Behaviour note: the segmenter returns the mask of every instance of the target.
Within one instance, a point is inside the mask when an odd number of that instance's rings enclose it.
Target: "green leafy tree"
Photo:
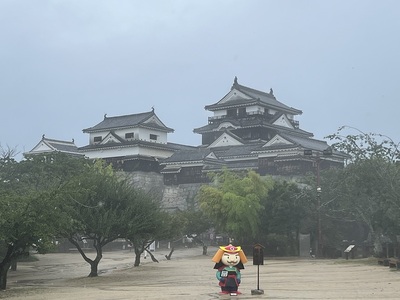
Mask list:
[[[273,186],[269,191],[267,197],[263,197],[261,203],[265,208],[261,213],[261,239],[265,245],[270,245],[269,253],[274,253],[277,255],[298,255],[298,237],[302,224],[307,216],[307,208],[306,204],[308,199],[296,183],[284,181],[276,181]]]
[[[229,171],[225,170],[220,174],[214,176],[214,185],[202,186],[199,192],[199,196],[200,207],[204,212],[214,223],[218,231],[227,233],[232,237],[240,241],[249,238],[255,238],[258,232],[260,221],[259,214],[263,207],[261,203],[261,198],[265,197],[268,191],[272,186],[272,181],[262,179],[260,176],[253,171],[249,171],[244,177]]]
[[[146,220],[148,213],[147,198],[139,191],[133,188],[131,184],[116,175],[110,166],[105,166],[102,161],[97,161],[87,166],[86,170],[66,187],[65,204],[62,209],[71,216],[71,220],[69,224],[65,224],[64,229],[60,234],[68,239],[77,249],[87,263],[89,263],[91,270],[88,277],[94,277],[98,276],[98,265],[103,256],[103,250],[104,246],[118,238],[126,237],[127,227],[140,226],[141,222]],[[82,241],[91,241],[96,252],[94,260],[88,257],[82,245]]]
[[[193,239],[194,243],[202,245],[203,250],[202,254],[207,256],[207,245],[201,237],[202,234],[213,227],[213,224],[209,217],[201,210],[190,209],[186,211],[180,212],[185,221],[184,233],[187,237]]]
[[[369,228],[370,240],[374,243],[375,253],[379,255],[382,251],[382,237],[391,237],[393,241],[399,232],[400,210],[400,172],[399,163],[400,153],[398,144],[388,137],[380,134],[366,133],[351,127],[341,127],[336,134],[328,137],[336,142],[332,146],[349,154],[349,160],[347,165],[338,178],[339,182],[342,206],[355,218],[359,221],[363,222]]]
[[[344,182],[342,167],[336,169],[322,170],[320,173],[320,184],[317,188],[316,178],[313,176],[306,177],[304,181],[308,187],[301,189],[301,194],[305,215],[301,222],[301,227],[300,231],[304,233],[311,233],[311,241],[316,247],[317,254],[326,257],[337,257],[340,246],[345,239],[353,240],[357,238],[355,236],[357,229],[362,235],[362,229],[353,214],[347,209],[344,201],[345,197],[341,186]]]
[[[10,264],[23,256],[28,255],[31,248],[43,253],[47,252],[52,246],[52,242],[63,221],[66,220],[66,216],[60,209],[59,200],[63,185],[79,170],[79,166],[83,165],[83,161],[76,158],[72,159],[60,154],[55,153],[44,156],[29,157],[19,163],[9,156],[5,156],[0,159],[0,242],[5,250],[0,255],[0,289],[6,289],[7,275]]]
[[[213,223],[212,222],[204,212],[200,210],[188,210],[186,211],[182,211],[181,214],[182,218],[184,218],[185,222],[185,226],[183,230],[186,235],[193,235],[199,236],[203,233],[212,228]]]
[[[34,248],[42,253],[49,250],[55,233],[54,229],[57,220],[53,214],[55,205],[51,207],[52,201],[51,193],[41,192],[32,192],[27,195],[19,195],[11,194],[1,197],[0,204],[0,238],[5,248],[1,258],[0,267],[0,289],[6,289],[7,275],[8,270],[12,262],[17,260],[22,257],[29,255],[29,249]]]
[[[173,217],[166,212],[161,211],[159,203],[143,195],[135,212],[135,214],[128,224],[125,235],[128,240],[132,242],[135,254],[135,259],[134,266],[136,267],[140,265],[141,260],[141,255],[144,251],[148,252],[153,261],[158,262],[149,250],[149,246],[156,240],[167,239],[174,235],[174,231],[180,227],[178,226],[173,226]]]
[[[328,233],[329,220],[336,222],[336,226],[330,226],[330,228],[335,228],[337,236],[350,240],[370,240],[374,245],[374,251],[378,256],[382,251],[382,242],[389,237],[395,240],[399,231],[398,222],[398,215],[399,211],[396,205],[396,201],[392,196],[390,191],[391,187],[376,174],[378,168],[387,169],[392,181],[394,174],[389,170],[399,168],[394,164],[373,158],[368,160],[361,160],[355,163],[350,163],[345,169],[333,171],[335,174],[328,179],[325,175],[322,178],[322,184],[323,188],[322,195],[322,204],[321,211],[324,217],[325,225],[324,232]],[[332,234],[328,239],[333,240],[334,236]]]

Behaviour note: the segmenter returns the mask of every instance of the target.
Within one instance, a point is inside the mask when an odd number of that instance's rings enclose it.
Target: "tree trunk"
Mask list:
[[[89,277],[97,277],[98,275],[98,265],[102,257],[102,247],[101,243],[97,240],[93,238],[94,243],[94,247],[96,250],[96,256],[94,260],[88,258],[82,249],[77,241],[73,238],[69,238],[69,240],[77,249],[86,262],[90,264],[91,270],[88,276]]]
[[[166,259],[169,260],[170,260],[173,252],[174,252],[174,248],[172,246],[170,253],[167,255],[165,255]]]
[[[17,269],[17,260],[13,260],[11,264],[11,269],[12,271],[16,271]]]
[[[13,260],[16,260],[18,256],[17,252],[15,250],[15,246],[11,244],[7,245],[7,250],[2,261],[0,263],[0,290],[5,290],[6,288],[8,271]]]
[[[373,245],[374,249],[373,247],[374,256],[379,257],[381,257],[383,253],[382,240],[381,242],[380,235],[381,235],[379,231],[376,232],[370,223],[367,223],[367,224],[369,228],[369,239],[372,241]]]
[[[142,252],[141,249],[140,249],[134,245],[135,259],[134,263],[134,267],[138,267],[140,264],[141,259],[140,257]]]
[[[373,240],[374,250],[374,254],[379,257],[380,256],[382,255],[383,250],[382,243],[378,235],[374,234],[373,236],[374,236]]]
[[[87,276],[90,277],[97,277],[98,275],[98,267],[99,261],[97,261],[96,259],[89,262],[89,263],[91,267],[91,271],[89,275]]]
[[[90,260],[90,259],[87,260],[89,263],[91,267],[91,271],[88,277],[97,277],[98,275],[98,266],[100,261],[102,257],[102,247],[100,243],[96,242],[95,241],[94,246],[96,250],[96,256],[94,260]]]
[[[7,274],[10,267],[11,262],[4,262],[4,259],[2,263],[0,263],[0,290],[6,290],[7,280]]]
[[[190,235],[187,236],[191,238],[192,238],[194,242],[201,244],[202,246],[203,252],[202,250],[202,255],[207,255],[207,251],[208,247],[207,246],[204,242],[204,241],[200,239],[196,236]]]
[[[151,252],[152,251],[149,251],[146,247],[145,251],[147,251],[147,254],[148,252],[153,262],[155,262],[159,263],[159,262]]]
[[[380,230],[375,231],[372,221],[372,217],[367,218],[366,214],[365,215],[363,211],[363,210],[356,206],[356,210],[369,229],[369,240],[372,241],[374,247],[373,252],[374,250],[374,255],[378,257],[382,256],[383,249],[382,244],[380,237],[381,233],[380,234]],[[369,214],[367,214],[367,215],[371,215]]]

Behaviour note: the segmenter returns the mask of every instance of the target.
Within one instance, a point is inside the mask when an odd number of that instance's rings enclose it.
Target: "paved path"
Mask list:
[[[217,248],[209,248],[209,256],[201,256],[202,248],[176,250],[169,261],[164,257],[169,251],[156,249],[155,256],[161,262],[153,263],[148,256],[140,267],[133,268],[134,253],[129,251],[105,252],[99,267],[100,277],[88,278],[89,266],[77,253],[39,255],[39,261],[31,263],[19,263],[17,272],[9,272],[8,290],[0,293],[0,298],[32,300],[45,300],[50,299],[67,300],[140,299],[229,299],[229,297],[218,295],[219,290],[211,258]],[[257,288],[257,266],[253,266],[250,261],[242,272],[241,295],[230,299],[400,299],[400,271],[394,271],[382,266],[368,264],[365,260],[347,260],[267,259],[264,266],[260,266],[260,276],[259,287],[265,291],[263,295],[251,295],[251,290]]]

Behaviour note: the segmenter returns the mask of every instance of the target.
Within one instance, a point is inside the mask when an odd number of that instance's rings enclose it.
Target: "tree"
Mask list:
[[[257,235],[260,223],[259,214],[263,208],[260,201],[262,197],[265,197],[268,191],[272,186],[272,181],[263,179],[253,171],[249,171],[246,175],[241,177],[238,174],[225,170],[220,174],[214,176],[214,185],[206,186],[202,186],[199,192],[200,207],[209,217],[215,225],[217,230],[227,233],[235,239],[242,240],[249,237],[253,238]]]
[[[72,220],[69,225],[64,227],[64,230],[60,234],[68,239],[75,246],[86,262],[90,264],[91,270],[88,277],[94,277],[98,276],[98,265],[103,255],[103,250],[104,246],[118,238],[126,237],[127,227],[141,227],[149,215],[148,198],[144,197],[142,193],[134,188],[126,181],[116,175],[110,166],[105,166],[102,161],[96,161],[87,166],[86,171],[80,176],[71,181],[66,189],[69,193],[67,196],[63,209],[70,215]],[[89,259],[81,245],[82,240],[93,242],[93,246],[96,251],[96,255],[94,259]]]
[[[53,214],[47,212],[55,209],[51,207],[52,198],[49,193],[32,193],[26,196],[21,196],[13,195],[3,196],[0,201],[0,233],[0,238],[5,248],[5,252],[2,256],[2,260],[0,263],[0,289],[6,289],[7,275],[8,270],[12,262],[18,260],[20,257],[28,255],[30,247],[36,248],[39,252],[46,252],[51,246],[52,239],[54,235],[54,227],[55,222]]]
[[[19,153],[18,149],[15,147],[16,148],[11,148],[11,147],[7,145],[8,146],[4,147],[0,144],[0,157],[4,160],[10,159],[14,159]]]
[[[42,253],[48,251],[52,246],[52,242],[60,225],[67,218],[59,208],[59,197],[64,183],[75,171],[79,171],[78,166],[82,164],[81,160],[69,158],[60,154],[54,153],[44,157],[34,156],[20,162],[15,161],[12,157],[6,156],[0,159],[0,242],[4,247],[4,253],[0,253],[0,289],[6,289],[7,273],[11,263],[21,257],[29,254],[29,249],[33,248]]]
[[[336,149],[346,152],[349,156],[349,160],[347,165],[340,175],[340,189],[342,197],[342,204],[357,220],[361,221],[368,226],[370,233],[370,238],[374,245],[375,253],[379,255],[382,251],[382,237],[387,236],[391,236],[393,241],[395,235],[399,233],[400,209],[400,174],[399,161],[400,157],[399,144],[388,137],[380,134],[370,133],[365,133],[357,129],[349,127],[342,127],[334,134],[328,137],[335,142],[332,146]],[[346,130],[351,132],[346,134]]]
[[[317,242],[317,254],[326,257],[337,257],[339,249],[344,240],[358,240],[363,234],[364,227],[360,224],[348,208],[350,203],[346,203],[346,197],[342,185],[346,181],[343,176],[344,172],[344,168],[331,168],[333,169],[322,170],[320,174],[320,184],[317,189],[317,183],[314,176],[304,178],[308,188],[303,189],[301,194],[304,199],[305,218],[302,221],[301,228],[302,232],[310,232],[312,243]]]
[[[201,210],[191,209],[186,211],[181,212],[181,217],[185,220],[184,233],[187,237],[192,239],[196,243],[202,245],[203,250],[202,254],[207,256],[207,246],[203,239],[201,239],[201,235],[208,230],[212,228],[213,224],[209,217]]]
[[[298,237],[302,223],[307,217],[307,204],[308,198],[297,184],[293,182],[281,181],[275,181],[273,187],[269,191],[267,196],[262,198],[262,204],[265,208],[261,213],[261,233],[260,240],[264,241],[264,245],[270,245],[269,253],[275,252],[276,255],[298,255]]]
[[[167,240],[175,237],[181,233],[182,225],[182,220],[176,217],[176,214],[166,212],[161,210],[159,204],[149,200],[150,201],[146,201],[145,207],[146,213],[144,213],[145,219],[138,223],[132,223],[129,227],[126,236],[132,243],[135,251],[135,261],[134,266],[136,267],[140,265],[140,256],[145,251],[150,255],[153,261],[158,262],[149,250],[149,246],[156,240]]]

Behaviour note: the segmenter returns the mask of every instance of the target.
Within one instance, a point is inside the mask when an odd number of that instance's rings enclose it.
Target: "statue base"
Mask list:
[[[260,295],[264,294],[264,290],[260,289],[253,289],[255,290],[251,290],[251,295]]]

